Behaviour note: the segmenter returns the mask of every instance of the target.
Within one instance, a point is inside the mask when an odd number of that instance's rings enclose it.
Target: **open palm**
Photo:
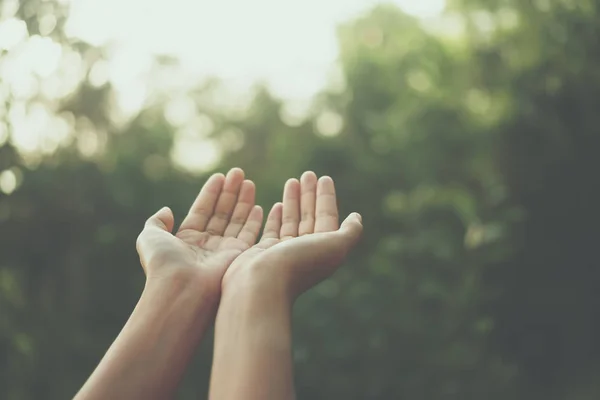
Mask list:
[[[361,235],[362,227],[360,215],[353,213],[340,226],[336,194],[333,180],[329,177],[318,178],[313,172],[307,172],[302,175],[301,180],[291,179],[285,185],[282,203],[275,204],[269,213],[260,242],[243,252],[233,263],[223,278],[224,288],[236,280],[246,280],[245,271],[261,276],[266,280],[283,282],[292,296],[296,296],[332,274]]]
[[[221,174],[212,175],[203,187],[177,232],[173,234],[174,218],[170,209],[163,208],[148,220],[137,242],[137,247],[147,278],[163,278],[181,273],[197,276],[216,291],[220,289],[221,278],[235,258],[255,244],[262,224],[263,215],[261,207],[255,205],[255,186],[252,181],[244,180],[244,172],[238,168],[230,170],[226,177]]]

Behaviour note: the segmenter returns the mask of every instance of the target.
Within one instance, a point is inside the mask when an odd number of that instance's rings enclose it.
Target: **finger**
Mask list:
[[[208,222],[214,211],[215,206],[222,190],[225,180],[225,176],[219,173],[211,176],[204,185],[199,194],[192,205],[188,214],[180,226],[179,231],[186,229],[191,229],[199,231],[204,231]]]
[[[284,189],[283,199],[282,222],[280,234],[281,239],[297,236],[300,219],[300,182],[296,179],[289,179],[286,183]]]
[[[255,244],[261,229],[263,220],[263,211],[261,207],[257,205],[253,207],[247,218],[247,219],[241,230],[237,236],[241,240],[251,246]]]
[[[314,233],[336,231],[339,226],[339,219],[335,187],[332,178],[325,176],[319,179],[317,185],[315,221]]]
[[[172,232],[174,225],[174,217],[171,209],[167,207],[163,207],[146,221],[144,228],[136,240],[136,249],[142,259],[144,254],[147,254],[152,251],[152,246],[149,247],[149,244],[146,239],[151,230],[158,229],[170,233]],[[141,262],[144,262],[143,258]]]
[[[167,207],[164,207],[161,209],[147,220],[145,224],[145,228],[158,228],[165,231],[171,233],[173,229],[174,225],[174,217],[171,209]]]
[[[300,236],[314,232],[316,199],[317,183],[317,177],[314,172],[308,171],[303,174],[300,181],[301,187],[300,216],[300,220],[298,234]]]
[[[274,204],[267,218],[262,236],[261,241],[267,239],[279,239],[282,222],[283,204],[280,202]]]
[[[243,182],[244,182],[244,172],[238,168],[234,168],[229,171],[225,179],[222,191],[215,207],[214,212],[210,219],[206,228],[206,232],[215,235],[223,235],[231,217]]]
[[[246,180],[242,183],[234,210],[230,220],[225,230],[224,237],[237,237],[253,209],[255,202],[255,185],[251,180]]]
[[[352,213],[341,224],[340,228],[337,232],[341,237],[346,251],[350,250],[357,243],[361,236],[363,231],[362,218],[360,214],[356,213]]]

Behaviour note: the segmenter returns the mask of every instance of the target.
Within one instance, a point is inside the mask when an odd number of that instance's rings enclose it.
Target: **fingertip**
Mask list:
[[[317,181],[317,177],[314,171],[307,171],[303,173],[300,179],[301,183],[308,183],[312,182]]]
[[[172,210],[167,206],[165,206],[158,210],[158,212],[154,215],[159,216],[171,216],[173,215]]]
[[[300,184],[299,180],[295,178],[292,178],[287,180],[285,185],[284,187],[284,191],[283,196],[284,200],[293,200],[300,197]]]
[[[327,175],[325,175],[319,178],[319,183],[324,184],[329,183],[333,183],[333,179],[329,176]]]
[[[214,181],[224,180],[226,176],[222,173],[218,172],[220,173],[215,173],[210,176],[209,179],[209,180]]]
[[[160,209],[151,217],[146,221],[146,226],[154,226],[159,227],[168,231],[171,232],[174,226],[174,216],[172,211],[169,207],[165,206]]]
[[[237,167],[233,167],[235,168],[231,168],[228,172],[227,175],[234,175],[238,176],[240,175],[245,176],[245,173],[241,168]]]
[[[276,202],[271,208],[268,215],[268,219],[274,219],[281,220],[283,215],[283,203],[281,202]]]
[[[226,178],[226,185],[241,186],[245,181],[245,174],[243,170],[239,168],[233,168],[227,173]]]
[[[298,185],[300,183],[298,179],[294,178],[291,178],[287,180],[285,186],[290,187],[294,185]]]
[[[256,205],[254,206],[253,206],[248,215],[247,220],[248,221],[252,220],[255,221],[259,221],[262,223],[264,216],[262,207]]]
[[[203,189],[208,191],[212,193],[219,193],[222,189],[224,185],[226,178],[224,174],[220,173],[215,173],[208,178],[203,186]]]
[[[331,177],[326,175],[319,178],[317,185],[317,190],[318,194],[335,194],[335,186],[334,181]]]
[[[340,227],[340,230],[348,232],[355,234],[360,234],[363,228],[362,223],[362,216],[358,213],[354,212],[347,217],[342,223]]]
[[[261,240],[265,239],[274,238],[279,238],[282,220],[283,210],[283,204],[280,202],[276,202],[271,208],[268,215],[264,228],[263,234]]]
[[[254,197],[256,192],[256,188],[254,182],[250,180],[244,180],[241,185],[240,194],[238,198],[238,202],[243,201],[247,202],[251,201],[254,202]]]
[[[229,171],[225,177],[223,185],[226,191],[239,191],[245,181],[244,179],[245,177],[243,170],[237,168],[233,168]]]

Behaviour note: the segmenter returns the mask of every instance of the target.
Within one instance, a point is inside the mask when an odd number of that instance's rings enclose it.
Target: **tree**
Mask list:
[[[597,71],[598,1],[451,1],[449,18],[461,22],[462,33],[451,37],[437,34],[392,6],[381,6],[339,28],[340,61],[345,87],[321,92],[305,121],[291,123],[285,116],[285,104],[258,85],[250,109],[241,114],[217,107],[212,99],[220,90],[218,80],[201,81],[183,90],[153,86],[142,110],[126,117],[114,112],[115,87],[94,77],[106,59],[106,50],[67,38],[63,28],[68,9],[60,2],[27,0],[19,2],[12,25],[25,22],[29,39],[0,53],[0,74],[10,70],[23,46],[32,41],[60,48],[57,70],[30,73],[40,90],[24,90],[6,84],[2,94],[9,140],[0,145],[0,210],[0,322],[0,384],[7,399],[62,398],[71,396],[87,377],[130,313],[144,282],[133,243],[146,217],[165,204],[181,217],[209,171],[191,173],[172,160],[182,138],[195,145],[218,144],[220,159],[213,169],[241,166],[257,184],[259,203],[266,207],[279,199],[284,180],[309,169],[335,178],[343,212],[360,211],[365,220],[365,238],[344,269],[301,300],[296,309],[295,352],[299,398],[448,399],[589,399],[597,397],[598,356],[595,343],[600,327],[594,317],[599,303],[594,245],[600,189],[596,179],[599,118],[594,108],[600,87]],[[205,343],[182,388],[181,398],[196,398],[206,392],[210,361],[210,343]],[[45,117],[39,132],[67,132],[30,147],[22,141],[18,117]],[[174,122],[167,110],[178,100],[192,104],[192,117]],[[177,61],[162,57],[153,64],[152,74],[177,74]],[[51,97],[43,88],[62,77],[70,64],[73,80]],[[10,12],[4,0],[0,9]]]

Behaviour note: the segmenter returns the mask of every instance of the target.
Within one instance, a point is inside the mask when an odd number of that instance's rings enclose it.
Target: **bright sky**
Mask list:
[[[201,76],[216,75],[226,80],[231,85],[244,88],[259,80],[267,82],[276,95],[288,99],[307,99],[323,88],[337,55],[336,26],[358,15],[379,2],[375,0],[150,0],[71,0],[71,20],[67,31],[94,44],[116,43],[122,50],[120,68],[123,74],[131,76],[137,68],[143,68],[149,55],[159,53],[172,54],[181,59],[184,66]],[[445,0],[391,0],[408,13],[424,19],[433,18],[439,15],[445,7]]]
[[[248,101],[249,88],[258,81],[266,82],[274,94],[285,101],[290,114],[302,115],[313,96],[331,82],[338,53],[336,29],[339,24],[355,18],[375,5],[377,0],[66,0],[59,0],[71,3],[71,14],[66,28],[69,35],[78,37],[94,45],[109,45],[113,52],[108,63],[95,65],[90,74],[90,83],[101,85],[109,79],[117,95],[116,115],[132,116],[143,106],[150,86],[157,83],[157,77],[148,75],[154,54],[168,54],[180,59],[183,69],[162,77],[169,87],[192,87],[204,78],[216,75],[227,85],[217,101],[219,107],[235,107]],[[85,126],[74,126],[74,122],[57,115],[43,103],[26,104],[39,91],[49,100],[58,99],[71,92],[84,77],[80,53],[62,48],[48,37],[38,36],[29,37],[24,22],[11,17],[18,9],[18,0],[4,0],[0,5],[4,19],[0,21],[0,51],[7,50],[0,64],[0,81],[7,83],[0,92],[0,100],[10,91],[14,98],[5,122],[0,119],[0,145],[7,140],[10,125],[12,142],[25,154],[35,157],[40,154],[51,154],[62,143],[67,143],[74,129],[78,131],[77,144],[83,154],[92,156],[98,147],[98,136]],[[165,110],[166,116],[177,128],[176,144],[172,158],[186,168],[200,170],[209,168],[218,158],[218,145],[198,137],[198,132],[210,130],[210,126],[192,114],[188,99],[174,93]],[[435,23],[445,7],[446,0],[388,0],[420,19]],[[335,134],[343,124],[339,116],[325,113],[318,121],[318,130],[324,134]],[[0,171],[0,191],[7,193],[15,188],[18,180],[12,171]],[[57,21],[49,14],[40,20],[40,31],[52,31]],[[6,111],[0,109],[0,118]]]

